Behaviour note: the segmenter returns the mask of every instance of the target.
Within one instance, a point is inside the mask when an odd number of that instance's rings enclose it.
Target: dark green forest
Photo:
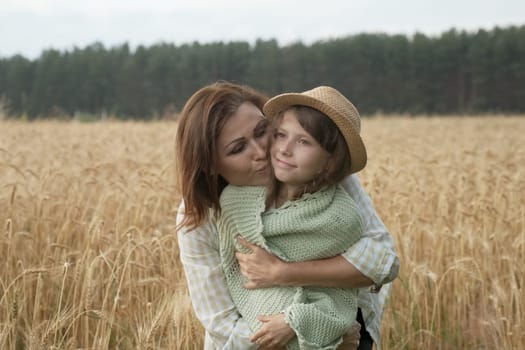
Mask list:
[[[451,30],[436,36],[416,35],[359,34],[305,45],[301,42],[280,46],[276,40],[259,40],[252,44],[241,41],[236,42],[194,43],[179,45],[161,43],[147,47],[140,46],[132,50],[128,44],[108,48],[99,43],[67,51],[47,50],[34,60],[18,56],[0,58],[0,108],[10,117],[32,119],[51,116],[69,118],[83,114],[97,118],[106,116],[140,119],[160,118],[168,113],[180,110],[189,96],[203,85],[219,80],[226,80],[249,85],[270,95],[284,92],[301,91],[320,85],[329,85],[338,89],[356,104],[361,113],[450,114],[525,113],[525,25],[471,32]]]

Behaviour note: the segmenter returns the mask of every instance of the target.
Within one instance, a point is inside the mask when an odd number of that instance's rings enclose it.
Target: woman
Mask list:
[[[200,89],[189,99],[180,115],[176,141],[177,166],[179,173],[178,179],[183,199],[178,215],[180,256],[184,267],[191,297],[196,314],[206,330],[205,349],[246,349],[269,346],[283,347],[286,343],[273,343],[274,338],[280,338],[283,332],[293,337],[283,320],[282,327],[269,329],[264,326],[255,334],[251,334],[246,322],[240,317],[228,293],[220,263],[217,234],[213,218],[220,214],[219,195],[227,183],[239,186],[265,185],[269,177],[266,150],[268,143],[267,122],[261,111],[267,98],[250,88],[228,83],[215,83]],[[351,175],[341,183],[356,202],[364,221],[363,238],[342,255],[328,259],[313,261],[286,263],[267,253],[262,249],[246,242],[240,242],[252,250],[251,254],[237,254],[241,270],[248,279],[247,288],[257,288],[275,285],[284,286],[309,286],[355,288],[374,286],[376,290],[382,285],[391,281],[397,276],[399,265],[392,240],[355,175]],[[365,290],[360,294],[358,320],[362,322],[360,348],[371,349],[372,340],[379,345],[379,332],[383,306],[389,289],[387,284],[378,295]],[[261,318],[262,323],[281,315],[270,315]]]

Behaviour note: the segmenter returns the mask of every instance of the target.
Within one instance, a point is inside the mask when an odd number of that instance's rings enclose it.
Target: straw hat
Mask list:
[[[276,96],[267,101],[263,108],[264,113],[269,119],[273,118],[290,107],[296,105],[307,106],[315,109],[327,115],[336,125],[344,137],[349,150],[351,161],[351,173],[357,172],[365,167],[367,160],[367,156],[365,147],[360,135],[360,118],[359,113],[353,104],[337,90],[331,87],[325,86],[321,86],[301,93],[285,93]]]

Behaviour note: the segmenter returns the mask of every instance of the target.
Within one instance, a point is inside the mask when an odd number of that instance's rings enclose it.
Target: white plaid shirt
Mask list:
[[[206,330],[205,349],[256,349],[257,345],[250,342],[249,339],[252,333],[246,322],[239,314],[229,294],[224,278],[219,253],[218,232],[211,218],[201,226],[191,231],[180,230],[178,237],[181,261],[183,265],[194,310],[198,318]],[[364,223],[364,230],[362,238],[341,255],[366,276],[373,280],[376,285],[384,285],[378,293],[371,293],[368,288],[363,288],[359,294],[359,303],[367,329],[379,349],[380,329],[383,309],[391,287],[390,282],[397,276],[399,268],[399,260],[396,255],[393,240],[385,226],[378,216],[369,196],[365,192],[356,175],[351,175],[341,183],[357,203]],[[181,221],[184,214],[184,206],[182,202],[177,217],[177,222]]]

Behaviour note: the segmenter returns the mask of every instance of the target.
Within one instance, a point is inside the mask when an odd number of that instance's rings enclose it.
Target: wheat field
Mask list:
[[[202,349],[203,330],[193,315],[179,259],[174,223],[178,199],[175,187],[174,140],[176,124],[168,121],[150,123],[109,121],[86,124],[51,121],[27,123],[0,120],[0,349]],[[363,134],[370,160],[360,177],[383,220],[392,233],[402,265],[383,318],[382,349],[525,349],[525,118],[493,116],[479,117],[383,117],[363,119]]]

